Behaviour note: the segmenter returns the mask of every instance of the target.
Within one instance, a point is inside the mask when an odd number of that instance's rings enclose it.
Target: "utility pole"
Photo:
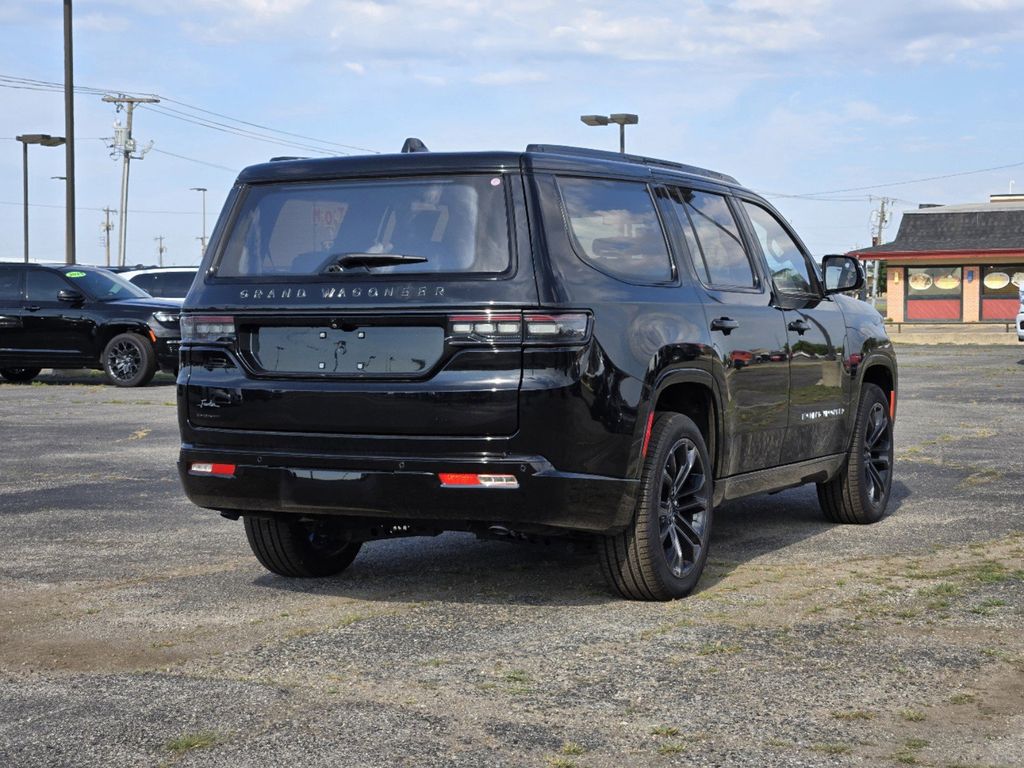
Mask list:
[[[154,238],[155,241],[158,242],[158,266],[163,267],[163,256],[166,251],[166,247],[162,244],[166,236],[161,235]]]
[[[63,5],[65,69],[64,76],[65,116],[66,188],[66,264],[76,264],[75,173],[75,160],[73,63],[72,0],[64,0]]]
[[[201,243],[201,258],[205,255],[206,243],[206,196],[207,188],[199,187],[194,187],[189,190],[201,192],[202,196],[202,235],[200,239]]]
[[[110,265],[110,232],[113,227],[110,221],[110,215],[117,211],[105,206],[102,210],[105,216],[105,220],[101,227],[104,233],[105,249],[105,264],[108,268]]]
[[[117,111],[126,110],[126,124],[123,128],[115,121],[114,156],[121,155],[123,161],[122,174],[121,204],[119,214],[118,266],[125,266],[125,254],[129,168],[131,159],[141,160],[152,146],[152,142],[138,155],[134,154],[137,146],[132,134],[133,114],[136,105],[142,103],[158,103],[159,99],[152,97],[131,97],[121,94],[116,96],[104,95],[102,101],[116,104]]]
[[[875,213],[877,229],[871,240],[874,246],[882,245],[884,230],[891,217],[891,211],[886,210],[894,201],[885,197],[881,197],[878,211]],[[872,306],[877,307],[879,292],[880,266],[880,262],[877,258],[873,263]]]

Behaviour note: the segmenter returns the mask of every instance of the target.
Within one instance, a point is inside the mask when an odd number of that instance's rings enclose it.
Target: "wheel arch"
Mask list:
[[[153,341],[150,335],[150,328],[146,323],[141,321],[120,320],[107,323],[99,328],[97,334],[97,358],[101,357],[106,346],[115,336],[128,332],[135,333],[145,338],[152,343]]]
[[[867,360],[862,366],[857,402],[859,402],[860,394],[865,384],[874,384],[881,389],[890,407],[890,417],[894,419],[895,415],[895,395],[897,384],[897,376],[891,361],[887,357],[877,356]]]
[[[687,370],[668,373],[657,381],[652,393],[650,414],[662,411],[677,412],[690,418],[697,426],[703,437],[713,464],[716,468],[722,466],[720,461],[722,408],[714,379],[709,373],[699,370]]]

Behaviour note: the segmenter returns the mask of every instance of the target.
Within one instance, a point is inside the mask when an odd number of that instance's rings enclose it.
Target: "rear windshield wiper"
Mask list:
[[[330,257],[326,265],[320,272],[325,273],[337,272],[356,267],[362,267],[368,272],[374,267],[403,265],[402,264],[422,263],[429,260],[425,257],[416,255],[357,252],[347,252],[349,253],[334,254]]]

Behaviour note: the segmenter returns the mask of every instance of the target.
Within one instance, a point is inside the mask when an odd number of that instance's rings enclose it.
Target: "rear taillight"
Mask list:
[[[233,316],[181,315],[180,320],[182,342],[231,342],[235,340],[236,333],[235,320]]]
[[[442,487],[451,488],[493,488],[516,489],[520,486],[514,475],[504,474],[449,473],[439,473],[438,477],[441,482]]]
[[[587,339],[589,330],[589,315],[585,313],[560,313],[556,314],[524,314],[524,339],[526,343],[533,344],[539,343],[550,344],[582,343]]]
[[[231,464],[197,462],[190,463],[189,474],[204,476],[233,477],[237,465]]]
[[[508,343],[520,343],[522,339],[522,317],[518,314],[500,314],[481,313],[475,314],[457,315],[449,317],[448,326],[449,339],[454,342],[483,342],[499,344]]]
[[[449,340],[456,343],[466,343],[517,344],[523,342],[530,344],[577,344],[585,342],[588,337],[590,318],[586,312],[556,313],[495,314],[487,313],[456,315],[448,317],[448,332]]]

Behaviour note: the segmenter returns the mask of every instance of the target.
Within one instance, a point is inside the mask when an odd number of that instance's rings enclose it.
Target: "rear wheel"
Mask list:
[[[349,541],[342,527],[332,521],[318,521],[312,522],[282,517],[267,518],[246,516],[244,522],[247,538],[253,552],[264,567],[275,574],[288,577],[310,578],[331,576],[341,572],[351,564],[361,548],[361,543]]]
[[[36,377],[40,372],[41,368],[0,368],[0,377],[12,383],[25,383],[30,381]]]
[[[884,516],[891,491],[893,458],[893,433],[888,401],[883,391],[875,384],[864,384],[855,424],[852,445],[846,465],[835,478],[817,486],[819,502],[826,517],[832,522],[863,524],[875,523]]]
[[[151,381],[156,371],[156,355],[152,344],[145,338],[135,333],[121,333],[111,339],[103,352],[102,365],[110,382],[121,387],[135,387],[144,386]]]
[[[663,413],[656,416],[641,479],[641,488],[632,524],[618,535],[605,537],[599,548],[602,569],[610,585],[625,598],[640,600],[669,600],[687,595],[697,584],[707,559],[713,512],[711,465],[703,436],[692,420],[680,414]]]

